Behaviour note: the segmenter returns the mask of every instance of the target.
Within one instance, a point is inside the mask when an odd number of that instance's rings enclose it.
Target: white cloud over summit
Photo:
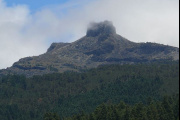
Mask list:
[[[96,0],[92,1],[85,0],[71,1],[62,5],[45,6],[41,8],[41,10],[31,14],[31,11],[27,5],[15,5],[9,8],[4,1],[0,0],[0,69],[3,68],[9,67],[15,62],[19,59],[24,57],[42,54],[47,51],[46,50],[52,42],[71,42],[76,40],[85,35],[87,26],[89,22],[94,21],[98,22],[100,21],[109,20],[113,22],[117,29],[117,33],[133,41],[138,42],[155,42],[179,47],[179,0]]]

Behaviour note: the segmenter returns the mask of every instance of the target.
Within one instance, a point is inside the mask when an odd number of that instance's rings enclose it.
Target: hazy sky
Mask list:
[[[0,0],[0,69],[3,68],[9,67],[15,62],[24,57],[37,55],[41,54],[45,52],[52,42],[71,42],[76,40],[85,35],[88,24],[93,21],[98,22],[106,20],[112,21],[117,30],[117,33],[123,36],[132,41],[137,42],[153,42],[179,47],[179,0]]]

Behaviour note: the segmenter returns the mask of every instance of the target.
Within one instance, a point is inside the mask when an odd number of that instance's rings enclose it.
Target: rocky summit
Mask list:
[[[112,64],[131,64],[149,62],[157,61],[162,60],[170,60],[172,61],[179,60],[179,48],[153,43],[138,43],[132,42],[121,36],[116,33],[116,29],[110,21],[106,21],[98,23],[91,23],[88,28],[86,36],[85,36],[78,40],[72,43],[53,43],[47,51],[47,52],[39,56],[33,57],[29,57],[21,59],[18,62],[14,63],[12,67],[0,71],[0,74],[24,74],[27,76],[39,75],[51,73],[55,72],[76,71],[80,71],[84,69],[88,69],[97,67],[101,65]]]

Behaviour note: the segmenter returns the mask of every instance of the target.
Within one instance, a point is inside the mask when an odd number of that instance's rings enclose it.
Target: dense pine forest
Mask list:
[[[97,107],[92,113],[88,114],[82,113],[69,118],[64,118],[61,120],[179,120],[179,96],[167,97],[167,96],[163,98],[162,101],[156,101],[156,102],[149,98],[146,104],[144,104],[140,102],[132,106],[126,104],[122,101],[118,104],[102,104]],[[44,116],[44,120],[48,119],[52,119],[55,118],[56,120],[60,120],[60,117],[55,113],[46,113]]]
[[[179,112],[179,62],[163,62],[161,63],[138,64],[130,65],[107,65],[89,70],[84,70],[80,73],[74,72],[56,73],[39,76],[35,76],[28,78],[22,75],[8,75],[0,77],[0,120],[51,120],[51,118],[70,120],[142,120],[179,120],[178,110]]]

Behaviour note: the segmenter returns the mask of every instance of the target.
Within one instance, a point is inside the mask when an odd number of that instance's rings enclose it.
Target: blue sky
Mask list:
[[[70,6],[66,7],[63,9],[61,9],[61,13],[62,12],[66,13],[68,10],[73,8],[74,7],[80,7],[78,8],[82,7],[87,4],[95,1],[99,1],[97,0],[4,0],[4,1],[8,7],[13,7],[19,5],[25,5],[30,9],[30,13],[33,14],[44,9],[44,8],[48,8],[53,10],[55,7],[55,9],[59,7],[57,6],[65,5],[65,4],[67,5],[71,3],[74,3]]]
[[[42,8],[46,6],[52,5],[63,4],[69,1],[70,0],[5,0],[6,3],[9,7],[17,5],[24,5],[22,4],[27,5],[28,5],[28,6],[31,10],[32,11],[34,12],[37,11]]]
[[[153,42],[179,47],[179,0],[0,0],[0,65],[0,69],[3,68],[9,67],[15,62],[22,58],[30,56],[36,56],[42,54],[46,52],[51,43],[56,42],[71,42],[75,41],[84,36],[85,36],[88,24],[91,22],[98,22],[106,20],[112,21],[116,29],[117,33],[126,38],[134,42]]]

